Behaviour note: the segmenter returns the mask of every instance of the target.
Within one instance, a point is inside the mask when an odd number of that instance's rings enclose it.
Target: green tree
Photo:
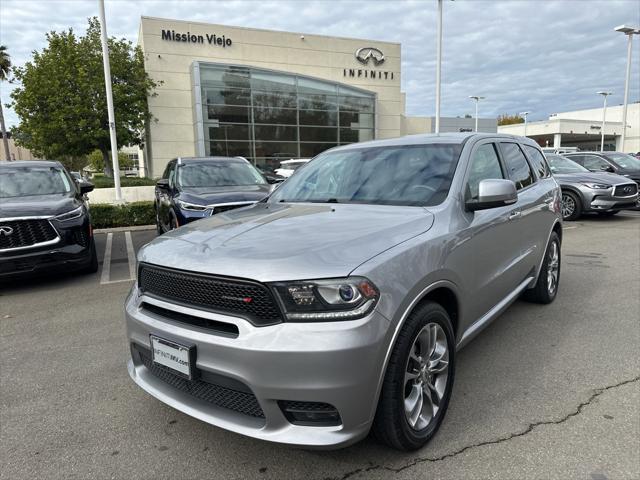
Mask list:
[[[517,114],[511,115],[507,114],[503,114],[498,117],[498,126],[515,124],[524,123],[524,118]]]
[[[104,171],[105,161],[101,151],[96,149],[87,156],[87,162],[84,164],[91,166],[92,169],[96,171]],[[133,162],[126,153],[118,152],[119,165],[121,169],[129,168],[133,166]],[[110,152],[108,152],[107,158],[107,162],[110,164],[111,160]]]
[[[6,46],[0,44],[0,81],[8,81],[12,64],[10,56],[7,52]],[[2,103],[0,98],[0,129],[2,136],[6,160],[11,160],[10,156],[8,140],[4,119]]]
[[[21,67],[14,68],[14,75],[22,85],[11,94],[12,106],[21,120],[16,130],[16,137],[25,146],[43,157],[58,159],[66,156],[75,157],[87,156],[96,149],[101,152],[105,174],[109,176],[113,175],[111,163],[108,159],[110,144],[99,22],[96,17],[88,19],[88,28],[84,36],[78,36],[71,30],[60,32],[53,31],[46,35],[48,45],[41,52],[33,51],[33,59]],[[125,39],[112,38],[108,40],[109,46],[117,139],[121,145],[142,145],[144,125],[151,119],[146,98],[153,95],[156,84],[145,71],[142,50]]]

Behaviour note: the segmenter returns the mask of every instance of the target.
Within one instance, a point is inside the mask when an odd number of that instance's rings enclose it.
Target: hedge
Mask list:
[[[90,211],[93,228],[108,228],[130,226],[155,224],[155,212],[153,202],[134,202],[122,205],[98,204],[90,204]]]
[[[142,177],[121,177],[120,179],[121,187],[144,186],[152,186],[156,184],[156,180],[148,178]],[[94,184],[95,188],[110,188],[114,187],[114,182],[113,178],[108,177],[101,175],[95,175],[90,181]]]

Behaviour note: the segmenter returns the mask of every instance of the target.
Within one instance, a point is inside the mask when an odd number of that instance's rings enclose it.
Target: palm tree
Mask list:
[[[7,52],[6,46],[0,44],[0,81],[8,80],[11,68],[11,61],[10,56]],[[2,135],[6,160],[11,161],[8,140],[4,119],[1,98],[0,100],[0,128]]]

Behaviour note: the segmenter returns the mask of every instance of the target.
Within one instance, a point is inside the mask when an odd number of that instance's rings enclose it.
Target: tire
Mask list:
[[[99,265],[98,264],[98,259],[95,245],[95,241],[92,239],[91,243],[91,247],[90,260],[88,265],[82,269],[82,273],[90,274],[97,273]]]
[[[562,191],[562,195],[561,208],[563,220],[568,221],[572,221],[577,220],[581,216],[582,212],[582,203],[579,197],[574,193],[570,191]]]
[[[545,254],[541,269],[536,284],[532,289],[526,290],[523,296],[525,300],[536,303],[547,304],[553,302],[557,294],[559,284],[561,267],[561,245],[560,240],[556,232],[552,232]],[[555,270],[555,274],[550,274],[551,269]],[[557,256],[554,260],[554,247]],[[549,286],[553,282],[552,288]]]
[[[621,211],[619,210],[613,210],[609,211],[603,212],[598,212],[599,215],[605,217],[610,217],[615,215],[619,213]]]
[[[176,219],[172,214],[170,218],[169,231],[175,230],[177,228],[178,228]]]
[[[450,318],[445,309],[437,303],[425,302],[414,310],[407,319],[399,334],[389,360],[382,387],[372,430],[373,434],[382,442],[398,450],[409,451],[421,448],[436,434],[447,411],[453,385],[455,370],[455,338]],[[405,401],[411,402],[411,398],[420,397],[428,410],[426,391],[431,392],[430,398],[439,398],[434,416],[435,406],[429,411],[428,420],[419,415],[415,424],[411,425],[411,414],[405,410]],[[436,369],[444,369],[439,373],[429,374],[426,365],[419,369],[422,350],[419,343],[424,331],[429,332],[428,338],[437,338],[436,348],[429,355],[430,360],[441,354],[443,359],[439,363],[425,362]],[[442,345],[446,346],[446,362],[442,351]],[[425,386],[429,382],[433,385],[432,390]],[[408,377],[410,370],[415,378]]]

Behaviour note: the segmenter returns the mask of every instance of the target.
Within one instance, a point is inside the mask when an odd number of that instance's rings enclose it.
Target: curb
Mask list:
[[[118,227],[108,228],[94,229],[93,232],[98,234],[103,233],[119,232],[130,231],[142,231],[155,230],[157,226],[153,225],[142,225],[140,226]]]

